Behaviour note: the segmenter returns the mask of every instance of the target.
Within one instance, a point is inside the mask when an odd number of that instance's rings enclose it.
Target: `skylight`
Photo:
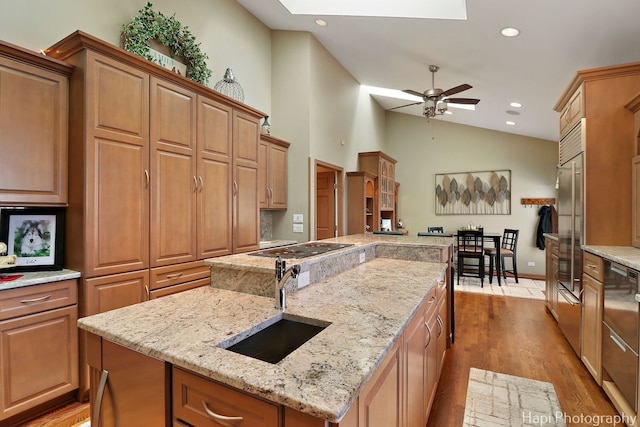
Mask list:
[[[295,15],[326,15],[359,16],[414,18],[440,19],[467,20],[466,0],[396,0],[392,1],[386,0],[324,0],[320,1],[300,0],[279,0],[283,6]]]

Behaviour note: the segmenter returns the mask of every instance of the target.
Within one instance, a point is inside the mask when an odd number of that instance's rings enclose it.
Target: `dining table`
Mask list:
[[[502,232],[483,231],[483,241],[491,241],[496,249],[498,254],[501,246]],[[452,237],[456,238],[458,230],[451,232],[446,230],[442,233],[428,232],[419,232],[417,236],[423,236],[427,237],[431,236],[436,237]],[[495,263],[496,265],[496,272],[498,283],[501,287],[501,261],[499,256],[498,256]],[[489,278],[490,283],[492,283],[492,275]]]

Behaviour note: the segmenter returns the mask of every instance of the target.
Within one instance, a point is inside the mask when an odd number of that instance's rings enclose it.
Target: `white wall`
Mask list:
[[[400,184],[398,214],[411,234],[426,230],[427,226],[443,226],[447,229],[454,230],[473,221],[475,225],[481,225],[488,231],[501,231],[505,228],[519,229],[518,262],[519,273],[544,275],[544,252],[536,248],[536,233],[538,221],[538,208],[522,206],[519,199],[533,197],[556,197],[555,183],[558,154],[558,144],[554,142],[449,123],[444,120],[427,120],[421,117],[389,112],[387,116],[387,153],[397,160],[396,179]],[[481,171],[511,170],[511,215],[435,215],[435,174]],[[527,262],[535,262],[535,267],[529,267]]]

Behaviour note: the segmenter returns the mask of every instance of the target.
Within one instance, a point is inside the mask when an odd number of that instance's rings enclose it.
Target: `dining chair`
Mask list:
[[[485,270],[484,235],[483,229],[477,230],[458,230],[456,235],[457,249],[457,275],[458,273],[457,284],[459,285],[461,276],[478,277],[481,281],[481,287],[483,287]]]
[[[489,282],[492,283],[493,271],[495,263],[500,262],[501,269],[504,280],[506,281],[506,273],[509,273],[513,275],[516,283],[518,283],[517,262],[516,255],[519,230],[515,229],[509,229],[505,228],[502,237],[500,251],[500,260],[497,259],[498,250],[495,248],[486,248],[485,253],[489,258]],[[512,265],[510,270],[505,268],[505,259],[510,257]]]
[[[432,227],[428,227],[427,230],[428,233],[444,233],[444,228],[441,226],[434,226]]]

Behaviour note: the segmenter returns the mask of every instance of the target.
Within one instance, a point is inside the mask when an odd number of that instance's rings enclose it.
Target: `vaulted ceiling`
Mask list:
[[[236,0],[272,30],[309,31],[344,67],[360,84],[399,90],[410,89],[421,92],[432,87],[428,65],[437,65],[441,68],[435,75],[435,86],[444,90],[466,83],[474,87],[455,96],[482,99],[474,111],[449,108],[454,114],[439,116],[435,119],[550,140],[558,139],[558,115],[552,108],[578,70],[640,61],[640,0],[544,0],[534,1],[514,0],[466,1],[466,19],[441,19],[332,15],[327,12],[309,15],[293,14],[278,0]],[[381,95],[373,95],[383,108],[390,109],[412,102]],[[393,110],[400,113],[422,115],[421,104]],[[520,35],[511,38],[503,37],[499,31],[507,26],[520,29]],[[328,25],[324,27],[316,25],[315,19],[323,19]],[[519,109],[510,106],[511,101],[523,104]],[[638,95],[630,92],[629,100]],[[465,0],[454,0],[464,5]]]

